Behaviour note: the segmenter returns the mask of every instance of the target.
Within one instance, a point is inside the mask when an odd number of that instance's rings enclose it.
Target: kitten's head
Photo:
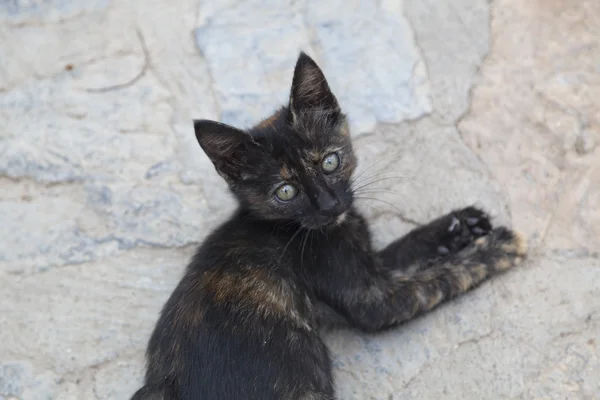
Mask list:
[[[356,166],[356,160],[352,147],[347,121],[330,89],[323,73],[314,61],[302,52],[296,64],[288,107],[284,107],[252,129],[243,131],[230,126],[207,120],[194,121],[196,137],[218,172],[227,182],[242,206],[260,218],[270,220],[295,221],[307,228],[317,228],[341,222],[353,201],[350,178]]]

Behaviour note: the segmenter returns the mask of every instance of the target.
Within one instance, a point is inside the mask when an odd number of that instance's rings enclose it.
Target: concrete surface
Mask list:
[[[194,140],[191,118],[215,118],[242,126],[255,122],[285,99],[298,50],[303,47],[321,63],[344,107],[350,113],[363,170],[376,163],[368,172],[386,192],[373,190],[379,200],[360,204],[373,222],[377,244],[382,245],[416,225],[452,208],[475,202],[489,209],[499,223],[509,223],[529,236],[534,247],[526,265],[399,329],[373,336],[341,331],[330,336],[340,399],[600,399],[600,58],[600,3],[595,0],[405,0],[312,2],[151,0],[145,2],[96,0],[0,1],[0,281],[0,399],[126,399],[141,382],[144,348],[158,312],[198,242],[233,209],[222,182]]]

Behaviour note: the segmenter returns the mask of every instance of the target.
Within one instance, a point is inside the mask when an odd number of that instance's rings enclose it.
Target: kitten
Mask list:
[[[164,307],[148,345],[145,384],[132,399],[196,399],[209,400],[254,399],[260,400],[281,399],[316,400],[335,399],[329,351],[318,333],[324,327],[346,325],[370,332],[398,325],[474,287],[490,277],[514,266],[525,256],[526,244],[523,237],[503,227],[493,228],[485,212],[473,207],[455,211],[415,229],[380,252],[373,250],[367,223],[353,206],[352,175],[356,166],[347,120],[318,65],[302,52],[296,64],[288,105],[247,132],[209,120],[193,121],[197,140],[238,201],[240,207],[230,219],[212,233],[199,248],[181,280]]]

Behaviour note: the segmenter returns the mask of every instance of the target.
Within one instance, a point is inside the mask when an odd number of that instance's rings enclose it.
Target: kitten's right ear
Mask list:
[[[200,145],[214,165],[218,173],[226,179],[243,179],[248,176],[251,169],[248,160],[248,152],[259,147],[259,144],[254,141],[252,137],[243,131],[228,125],[213,121],[207,120],[194,120],[195,135]]]

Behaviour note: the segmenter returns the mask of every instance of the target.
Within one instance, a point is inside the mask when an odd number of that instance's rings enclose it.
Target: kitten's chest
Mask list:
[[[344,275],[348,269],[353,269],[359,265],[364,257],[370,257],[371,253],[369,237],[364,231],[361,226],[347,225],[341,229],[331,232],[326,231],[314,233],[314,238],[307,237],[305,245],[301,246],[300,261],[304,268],[308,268],[318,275],[333,275],[340,274]]]

